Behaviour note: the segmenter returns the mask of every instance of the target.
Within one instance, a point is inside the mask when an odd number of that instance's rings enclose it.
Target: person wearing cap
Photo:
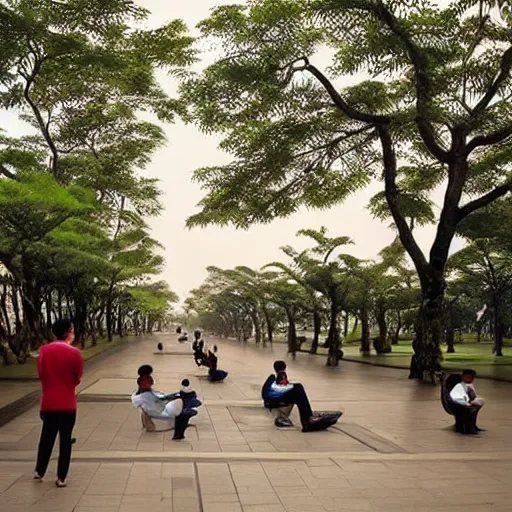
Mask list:
[[[196,397],[196,393],[191,389],[189,379],[183,379],[179,393],[164,394],[153,389],[154,381],[152,374],[153,370],[150,365],[143,365],[138,370],[139,376],[137,380],[138,388],[131,398],[134,405],[139,408],[150,418],[165,420],[168,422],[170,428],[174,430],[173,440],[184,439],[184,432],[188,425],[188,420],[193,416],[198,414],[197,408],[202,404]],[[153,430],[149,428],[145,425],[148,430]]]
[[[42,480],[47,470],[57,435],[59,435],[59,457],[58,461],[56,487],[65,487],[71,459],[71,449],[73,442],[72,433],[76,420],[77,404],[75,390],[82,378],[84,366],[84,362],[80,350],[72,346],[74,338],[74,326],[67,317],[56,321],[51,328],[56,340],[48,343],[40,348],[37,360],[37,368],[42,387],[40,414],[43,423],[39,442],[36,466],[34,476],[34,480]]]

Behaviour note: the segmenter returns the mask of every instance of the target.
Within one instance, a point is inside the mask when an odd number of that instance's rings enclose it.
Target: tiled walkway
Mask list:
[[[489,431],[474,439],[457,436],[449,428],[452,422],[439,405],[439,389],[408,381],[406,372],[344,362],[338,370],[323,367],[323,359],[303,354],[289,364],[289,377],[304,383],[316,410],[342,408],[345,414],[335,429],[305,435],[298,429],[278,430],[261,406],[260,385],[270,371],[273,359],[283,356],[282,347],[263,350],[220,341],[220,365],[231,373],[223,384],[210,384],[205,378],[206,372],[194,365],[189,346],[178,345],[173,336],[154,337],[91,365],[80,389],[79,418],[75,433],[77,440],[67,489],[53,487],[54,460],[44,483],[33,482],[31,478],[40,425],[36,407],[0,429],[0,511],[9,512],[45,510],[60,512],[208,512],[439,511],[452,512],[511,511],[512,492],[508,477],[512,467],[512,445],[508,442],[512,424],[512,385],[479,380],[478,391],[487,401],[480,424]],[[143,363],[153,364],[158,389],[176,391],[182,378],[188,376],[205,404],[183,442],[173,442],[169,433],[146,433],[141,430],[140,417],[128,399],[135,385],[137,367]],[[160,338],[170,355],[155,355],[154,348]]]

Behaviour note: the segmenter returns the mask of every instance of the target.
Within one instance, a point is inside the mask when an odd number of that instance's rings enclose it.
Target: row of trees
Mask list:
[[[210,267],[208,280],[187,298],[187,313],[197,315],[196,321],[206,329],[245,341],[254,336],[256,344],[273,342],[275,330],[285,329],[289,353],[296,353],[302,341],[297,335],[298,326],[311,332],[311,353],[316,354],[320,345],[328,348],[327,365],[337,365],[342,354],[342,339],[359,326],[361,334],[361,353],[368,356],[372,345],[378,354],[391,352],[400,335],[407,332],[411,337],[416,336],[417,306],[421,296],[421,287],[415,271],[407,266],[404,248],[397,239],[379,253],[379,261],[366,261],[342,252],[342,248],[353,242],[346,237],[329,238],[326,227],[317,230],[302,230],[297,235],[310,238],[315,246],[300,253],[291,247],[282,247],[290,263],[273,262],[258,270],[242,267],[229,270]],[[493,353],[502,356],[503,336],[512,329],[512,318],[509,313],[512,302],[512,247],[511,243],[512,211],[510,200],[501,200],[461,225],[460,233],[466,240],[466,246],[448,259],[449,276],[443,315],[440,320],[443,327],[442,341],[446,343],[448,352],[454,352],[458,334],[476,332],[479,342],[483,331],[494,338]],[[320,339],[322,332],[328,332],[325,340]]]
[[[335,366],[342,356],[341,345],[342,335],[347,336],[350,316],[358,320],[362,330],[361,352],[370,354],[372,322],[378,322],[378,335],[373,341],[378,353],[391,352],[391,345],[397,343],[399,333],[407,321],[407,312],[415,307],[419,293],[413,270],[406,268],[403,248],[396,242],[381,251],[381,262],[364,261],[344,253],[339,254],[339,249],[353,242],[346,237],[327,237],[327,228],[317,230],[301,230],[297,236],[305,236],[316,242],[313,248],[299,253],[291,247],[281,248],[290,260],[289,265],[273,261],[259,271],[243,267],[227,270],[209,267],[210,276],[200,288],[193,290],[187,301],[188,308],[198,314],[200,324],[225,336],[235,336],[239,339],[247,339],[254,334],[256,343],[272,342],[275,330],[286,324],[288,351],[294,353],[299,349],[298,326],[310,326],[312,333],[311,352],[316,354],[321,341],[320,336],[326,326],[328,333],[323,345],[328,347],[327,365]],[[340,319],[343,319],[343,333],[340,332]]]
[[[83,345],[89,336],[94,344],[100,335],[111,339],[131,328],[134,332],[148,331],[167,320],[170,304],[178,299],[165,283],[151,280],[162,270],[163,261],[158,242],[151,237],[145,219],[161,212],[160,193],[156,180],[142,175],[153,154],[166,140],[158,124],[141,119],[142,111],[169,122],[181,107],[162,90],[155,77],[156,68],[178,73],[195,59],[182,22],[173,21],[154,30],[139,29],[149,13],[130,0],[92,1],[7,0],[0,5],[0,105],[10,122],[8,130],[0,133],[0,355],[5,362],[25,361],[28,353],[43,342],[54,319],[68,314],[75,324],[77,342]]]

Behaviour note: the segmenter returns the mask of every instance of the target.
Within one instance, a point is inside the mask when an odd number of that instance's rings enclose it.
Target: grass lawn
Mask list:
[[[455,345],[456,352],[452,354],[446,353],[446,346],[442,347],[444,359],[443,368],[448,371],[460,371],[465,368],[474,368],[479,376],[503,380],[512,381],[512,340],[504,340],[503,357],[497,357],[492,354],[493,345],[491,341],[486,339],[476,344],[476,335],[464,335],[463,342]],[[349,336],[343,342],[344,360],[400,368],[409,368],[410,358],[413,353],[410,336],[402,336],[398,345],[393,346],[390,354],[377,355],[374,351],[368,356],[362,356],[359,351],[361,341],[355,336]],[[319,348],[318,355],[328,354],[325,348]],[[304,352],[310,348],[310,342],[302,345]],[[324,335],[320,339],[325,340]]]
[[[31,358],[24,364],[4,365],[0,365],[0,379],[14,379],[18,380],[29,379],[36,379],[38,378],[35,358]],[[113,342],[107,344],[106,340],[98,340],[98,344],[94,346],[90,345],[82,350],[82,354],[85,361],[86,361],[104,352],[111,350],[128,342],[132,338],[115,338]]]

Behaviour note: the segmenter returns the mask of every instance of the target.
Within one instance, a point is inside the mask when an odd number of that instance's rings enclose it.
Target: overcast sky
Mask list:
[[[305,247],[305,242],[295,238],[295,233],[302,228],[318,228],[323,225],[327,226],[332,236],[346,235],[352,238],[357,244],[347,251],[361,258],[374,258],[381,249],[393,240],[395,233],[388,228],[389,222],[383,223],[372,218],[366,208],[369,198],[383,185],[377,184],[348,199],[344,204],[327,211],[304,211],[290,218],[277,220],[269,225],[252,227],[247,231],[214,227],[189,230],[185,228],[185,219],[196,211],[196,205],[203,195],[199,185],[191,182],[192,172],[199,167],[227,163],[231,158],[217,149],[219,139],[203,135],[195,127],[179,123],[164,127],[168,138],[168,145],[157,152],[146,172],[151,176],[159,179],[164,195],[165,210],[161,217],[151,221],[154,236],[166,247],[165,255],[167,263],[163,277],[183,299],[189,290],[200,285],[207,275],[206,266],[213,265],[226,268],[242,265],[258,268],[271,261],[287,259],[278,248],[284,245],[293,245],[300,249]],[[182,18],[191,28],[207,16],[212,8],[229,2],[210,0],[138,0],[141,5],[153,12],[149,23],[156,26],[174,18]],[[21,130],[21,125],[12,116],[0,111],[0,125],[14,135]],[[425,228],[416,232],[421,247],[426,251],[430,245],[434,234],[433,228]],[[171,93],[175,88],[173,82],[163,75],[162,82]],[[328,64],[329,55],[319,55],[315,63],[321,66]],[[216,55],[203,55],[203,62],[211,62]],[[435,197],[437,203],[441,197]]]

